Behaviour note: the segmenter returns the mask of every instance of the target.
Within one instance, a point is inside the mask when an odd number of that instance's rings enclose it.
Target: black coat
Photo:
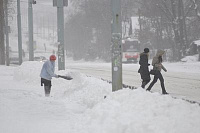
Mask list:
[[[148,57],[147,53],[141,53],[140,56],[140,60],[139,61],[140,67],[138,71],[138,73],[142,74],[141,75],[141,79],[146,80],[150,80],[150,75],[148,66],[151,64],[148,64]]]

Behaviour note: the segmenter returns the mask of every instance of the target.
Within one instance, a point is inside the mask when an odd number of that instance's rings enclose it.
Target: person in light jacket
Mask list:
[[[148,66],[150,65],[148,62],[149,53],[149,49],[147,48],[145,48],[143,53],[140,54],[140,59],[139,61],[140,67],[138,71],[138,73],[140,73],[142,81],[142,83],[141,87],[144,88],[145,88],[145,87],[150,81],[150,75]]]
[[[152,62],[153,70],[156,70],[156,73],[155,73],[153,81],[151,82],[149,86],[149,87],[145,90],[150,91],[153,86],[157,81],[159,79],[161,84],[162,92],[162,94],[168,94],[165,89],[164,80],[164,79],[161,73],[161,69],[163,69],[166,73],[167,71],[167,70],[162,64],[162,55],[166,52],[162,50],[158,50],[156,55],[153,59]]]
[[[59,78],[57,77],[59,76],[54,73],[55,69],[55,63],[56,57],[55,55],[51,55],[49,59],[50,60],[48,60],[44,63],[42,68],[41,71],[40,75],[41,79],[41,86],[45,85],[44,86],[45,96],[48,97],[50,95],[51,87],[52,86],[51,81],[52,77],[54,77]]]

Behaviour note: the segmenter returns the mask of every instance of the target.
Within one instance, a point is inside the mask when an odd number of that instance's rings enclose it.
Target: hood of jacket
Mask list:
[[[163,55],[165,52],[164,50],[160,50],[160,48],[157,52],[156,56],[158,57]]]

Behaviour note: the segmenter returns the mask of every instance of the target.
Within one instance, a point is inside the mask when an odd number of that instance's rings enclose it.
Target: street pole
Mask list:
[[[6,41],[6,66],[9,66],[10,62],[9,57],[9,35],[10,27],[8,25],[8,6],[7,8],[8,4],[8,1],[6,1],[5,4],[5,9],[6,7],[5,12],[5,27]]]
[[[43,15],[42,21],[43,19],[42,24],[42,28],[43,26],[42,30],[43,34],[42,32],[43,36],[43,39],[45,39],[45,33],[46,35],[45,30],[45,18],[44,20],[45,17]]]
[[[55,36],[54,35],[55,26],[55,22],[53,18],[53,44],[54,42],[55,37],[54,39]],[[54,14],[54,16],[55,16],[55,15]]]
[[[34,0],[28,0],[28,20],[29,34],[29,61],[34,61],[34,56],[33,41],[33,15],[32,4],[36,4],[36,1]]]
[[[21,65],[23,60],[22,59],[22,40],[21,25],[21,17],[20,4],[20,0],[17,0],[17,17],[18,31],[18,46],[19,60],[19,65]]]
[[[64,45],[64,6],[67,6],[68,2],[67,0],[53,0],[54,7],[55,6],[57,6],[57,26],[58,42],[58,70],[65,70],[65,60]]]
[[[111,24],[112,22],[112,29],[111,27],[112,33],[112,46],[111,44],[112,50],[111,56],[112,60],[112,91],[116,91],[122,89],[122,51],[121,47],[122,43],[122,32],[121,15],[121,0],[111,0],[112,15],[112,19]]]

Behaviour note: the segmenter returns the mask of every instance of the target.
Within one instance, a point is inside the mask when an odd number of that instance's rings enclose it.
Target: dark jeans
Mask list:
[[[44,86],[45,96],[48,97],[50,96],[51,86]]]
[[[47,98],[50,94],[52,84],[51,86],[51,80],[48,80],[41,78],[41,86],[45,85],[44,86],[45,96],[47,96]]]
[[[149,92],[153,86],[157,81],[159,78],[161,86],[163,95],[165,93],[166,93],[165,87],[164,84],[164,79],[160,71],[157,71],[155,76],[154,77],[153,81],[152,81],[147,89]]]

